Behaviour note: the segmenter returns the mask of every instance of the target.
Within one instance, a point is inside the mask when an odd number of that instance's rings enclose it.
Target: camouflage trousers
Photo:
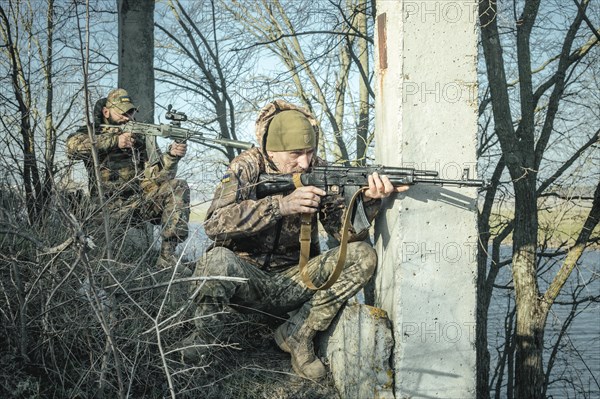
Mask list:
[[[306,322],[312,330],[325,331],[344,303],[358,292],[368,281],[372,275],[376,265],[377,257],[375,250],[369,245],[363,242],[348,243],[345,266],[340,276],[331,288],[325,290],[313,291],[303,283],[297,266],[278,272],[261,270],[251,263],[246,261],[227,248],[221,247],[214,248],[197,261],[194,276],[222,276],[246,278],[247,282],[236,282],[221,280],[208,280],[195,283],[200,290],[197,300],[199,310],[203,309],[205,302],[217,302],[232,306],[237,310],[249,310],[262,312],[277,316],[281,316],[306,304],[310,309]],[[306,266],[315,286],[322,285],[333,271],[338,258],[339,249],[335,248],[311,259]],[[197,320],[202,320],[202,315],[197,313]]]
[[[179,179],[171,179],[158,183],[147,181],[143,182],[141,191],[126,197],[118,197],[111,199],[108,203],[113,221],[122,224],[129,224],[129,222],[148,222],[152,224],[162,226],[161,235],[164,241],[170,241],[176,243],[184,242],[188,235],[188,225],[190,210],[190,190],[186,181]]]

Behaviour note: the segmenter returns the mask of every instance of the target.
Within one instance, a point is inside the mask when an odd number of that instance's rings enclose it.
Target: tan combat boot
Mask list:
[[[308,314],[308,309],[304,305],[298,312],[276,330],[274,337],[277,344],[283,351],[291,354],[291,363],[294,370],[297,374],[303,377],[314,380],[319,380],[325,377],[327,373],[326,369],[322,362],[316,357],[314,347],[313,341],[317,331],[310,328],[306,322]]]

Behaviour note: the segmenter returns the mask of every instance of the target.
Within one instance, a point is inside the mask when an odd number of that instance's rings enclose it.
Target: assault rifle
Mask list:
[[[469,187],[486,187],[487,183],[483,180],[469,179],[469,169],[464,169],[462,179],[443,179],[438,177],[438,172],[430,170],[418,170],[411,168],[378,166],[350,167],[334,165],[312,167],[310,172],[298,174],[260,174],[257,186],[257,197],[262,198],[275,194],[294,190],[297,186],[298,179],[302,186],[315,186],[324,190],[329,194],[341,194],[348,195],[349,190],[352,194],[362,187],[368,187],[368,176],[376,172],[380,175],[386,175],[394,186],[421,184],[430,184],[446,186]]]
[[[227,147],[242,149],[249,149],[253,147],[252,143],[245,142],[231,139],[209,137],[205,136],[201,132],[181,127],[181,121],[187,121],[187,117],[185,113],[175,111],[170,104],[164,117],[172,122],[168,124],[152,124],[133,121],[128,122],[122,125],[110,125],[102,124],[101,127],[117,129],[121,133],[131,132],[132,134],[141,136],[148,135],[159,137],[168,138],[180,142],[190,141],[204,145],[209,144],[221,145]]]
[[[344,214],[337,264],[325,283],[319,287],[314,284],[306,268],[310,253],[311,233],[311,214],[301,214],[299,273],[305,285],[313,290],[319,290],[326,289],[332,286],[339,276],[344,266],[350,223],[356,231],[362,231],[370,226],[370,222],[362,206],[355,207],[355,202],[360,196],[358,195],[363,188],[368,186],[368,176],[376,172],[382,175],[387,175],[394,186],[404,185],[425,184],[445,185],[463,187],[483,187],[487,184],[482,180],[469,180],[468,169],[464,170],[461,179],[452,180],[439,178],[438,172],[429,170],[418,170],[411,168],[377,166],[357,167],[333,166],[312,167],[311,172],[291,174],[260,174],[256,189],[256,194],[259,199],[271,195],[291,191],[298,187],[305,186],[315,186],[325,190],[328,194],[341,194],[345,199],[347,208]]]

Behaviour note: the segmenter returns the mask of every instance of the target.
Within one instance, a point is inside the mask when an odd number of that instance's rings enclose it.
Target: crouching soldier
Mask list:
[[[312,186],[304,186],[289,192],[257,198],[256,183],[260,174],[285,174],[310,171],[311,167],[326,164],[316,154],[319,132],[316,119],[307,111],[277,99],[262,109],[256,123],[257,140],[260,146],[246,151],[233,160],[217,188],[205,221],[205,232],[215,243],[196,264],[195,276],[225,276],[246,278],[245,283],[217,279],[202,282],[197,300],[194,334],[187,339],[188,349],[184,350],[184,359],[193,360],[205,355],[218,335],[219,325],[227,311],[252,309],[280,316],[293,312],[292,316],[276,330],[274,339],[280,348],[291,355],[291,364],[296,373],[316,381],[326,376],[326,368],[315,354],[313,342],[316,332],[326,330],[344,303],[358,292],[370,278],[376,265],[376,251],[363,240],[367,237],[369,224],[380,208],[381,200],[394,192],[406,191],[407,187],[394,188],[387,177],[374,174],[369,178],[369,186],[353,206],[361,207],[367,220],[360,232],[351,227],[345,261],[338,279],[327,289],[319,290],[314,287],[324,284],[333,273],[338,261],[339,247],[322,253],[319,246],[317,219],[328,233],[340,240],[342,232],[342,216],[346,206],[343,196],[327,194],[322,189]],[[303,220],[311,239],[309,248],[301,249],[299,237]],[[298,270],[302,250],[308,260],[304,267],[312,282],[306,280]]]
[[[134,120],[134,116],[137,109],[125,89],[113,89],[105,99],[98,100],[94,112],[94,119],[100,178],[105,203],[113,217],[120,215],[125,211],[132,212],[135,220],[150,222],[161,226],[162,243],[160,255],[157,262],[159,268],[176,267],[177,259],[174,254],[177,244],[185,240],[188,234],[190,196],[188,184],[185,180],[175,178],[179,160],[186,154],[187,148],[185,143],[172,143],[166,153],[162,155],[153,136],[136,137],[130,132],[123,132],[117,128],[106,125],[118,126]],[[83,160],[88,173],[90,194],[97,197],[98,192],[92,156],[92,145],[86,126],[67,137],[67,154],[70,159]]]

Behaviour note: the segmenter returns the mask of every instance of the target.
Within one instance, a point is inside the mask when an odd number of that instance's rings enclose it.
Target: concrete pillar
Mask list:
[[[376,248],[380,257],[375,284],[375,305],[387,311],[392,323],[395,343],[394,350],[395,398],[475,398],[476,374],[475,343],[476,291],[476,189],[417,185],[388,203],[376,223]],[[375,49],[376,93],[376,162],[385,165],[437,170],[442,178],[458,179],[466,167],[471,178],[475,178],[477,117],[477,1],[383,1],[377,2]]]

